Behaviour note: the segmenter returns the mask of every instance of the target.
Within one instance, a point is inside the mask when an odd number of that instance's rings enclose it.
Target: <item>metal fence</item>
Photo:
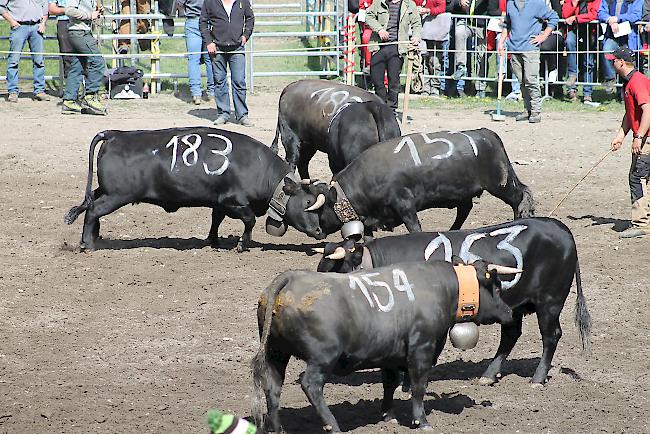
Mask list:
[[[334,77],[340,75],[339,62],[339,26],[344,0],[307,0],[306,3],[297,2],[285,3],[259,3],[251,1],[256,19],[254,31],[246,46],[247,78],[250,89],[254,89],[256,77],[293,76],[307,76]],[[161,46],[166,39],[184,39],[184,19],[175,17],[173,35],[169,36],[163,32],[162,20],[168,17],[160,13],[157,1],[153,2],[151,13],[141,14],[136,13],[120,14],[120,0],[115,0],[107,9],[99,27],[100,40],[103,47],[111,46],[111,54],[103,55],[114,67],[125,64],[135,65],[142,60],[150,62],[150,66],[143,76],[151,81],[151,93],[160,90],[160,80],[165,79],[175,80],[188,77],[186,67],[170,73],[161,73],[161,65],[166,59],[174,57],[186,57],[185,51],[178,53],[164,53]],[[275,58],[279,66],[288,59],[297,57],[305,58],[316,57],[321,68],[306,68],[298,70],[289,70],[283,69],[261,71],[258,65],[261,59]],[[151,23],[150,32],[143,34],[133,32],[139,19],[147,20]],[[60,61],[58,71],[46,70],[46,80],[63,80],[62,63]],[[126,54],[117,54],[118,40],[130,40],[130,52]],[[131,33],[123,34],[117,33],[121,20],[129,20]],[[151,52],[139,52],[138,40],[151,40]],[[277,48],[273,46],[294,45],[297,40],[303,46],[299,49],[289,49]],[[135,0],[130,0],[130,12],[137,11]],[[56,40],[56,35],[47,34],[45,40]],[[46,59],[61,58],[56,55],[45,55]],[[9,39],[9,35],[0,35],[0,41]],[[20,80],[31,80],[32,76],[21,76]],[[30,56],[26,53],[21,59],[29,60]],[[6,81],[6,75],[0,75],[0,81]],[[6,60],[8,55],[2,55],[0,59]]]

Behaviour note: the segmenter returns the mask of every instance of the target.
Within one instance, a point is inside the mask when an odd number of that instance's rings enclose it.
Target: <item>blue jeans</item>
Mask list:
[[[202,57],[206,67],[207,79],[207,95],[214,95],[214,75],[212,69],[212,64],[209,55],[206,53],[202,55],[198,54],[188,54],[188,65],[189,85],[192,96],[202,96],[202,91],[201,70],[200,63]],[[201,51],[206,51],[206,47],[203,41],[199,28],[199,18],[187,18],[185,22],[185,32],[186,48],[189,53],[195,53]]]
[[[21,25],[14,29],[10,30],[10,51],[15,52],[21,52],[27,41],[31,52],[35,52],[42,53],[44,45],[42,35],[38,33],[38,24],[34,25]],[[45,92],[45,67],[43,54],[32,54],[33,70],[33,82],[35,95],[36,94]],[[18,72],[20,57],[20,53],[12,53],[8,55],[7,68],[7,87],[9,93],[19,93]]]
[[[593,50],[597,49],[595,38],[588,33],[589,29],[585,26],[584,31],[582,27],[567,31],[565,43],[568,52],[567,61],[567,66],[568,74],[577,77],[579,72],[578,67],[578,54],[575,52],[578,51],[578,39],[580,39],[580,51]],[[593,53],[580,54],[581,64],[580,64],[584,82],[591,82],[595,63]],[[591,96],[593,87],[590,85],[583,85],[583,96]],[[568,89],[575,91],[577,87],[575,84]],[[579,38],[577,34],[578,30],[581,33]]]
[[[212,67],[214,75],[215,89],[215,97],[218,114],[218,116],[228,119],[230,116],[230,97],[227,85],[227,67],[230,68],[234,107],[237,122],[248,115],[248,108],[246,102],[246,70],[244,48],[243,46],[233,51],[226,53],[219,53],[212,57]]]
[[[626,37],[617,38],[605,39],[603,43],[603,52],[611,52],[620,47],[626,45]],[[613,61],[605,59],[603,54],[603,60],[602,64],[603,68],[603,72],[605,80],[616,80],[616,72],[613,66]]]
[[[100,87],[106,66],[103,57],[99,56],[91,56],[85,57],[70,56],[71,61],[63,97],[64,100],[76,100],[84,71],[86,72],[85,93],[90,94],[97,93]],[[99,49],[97,43],[97,39],[92,35],[90,31],[78,30],[69,30],[69,39],[72,47],[75,53],[86,54],[99,54]]]

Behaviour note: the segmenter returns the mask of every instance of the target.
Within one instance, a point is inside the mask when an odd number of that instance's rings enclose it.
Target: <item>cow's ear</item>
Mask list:
[[[290,178],[285,176],[284,181],[283,192],[288,195],[294,195],[301,191],[301,186]]]

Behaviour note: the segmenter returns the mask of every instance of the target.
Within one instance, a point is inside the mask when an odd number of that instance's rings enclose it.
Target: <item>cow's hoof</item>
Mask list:
[[[398,421],[391,411],[386,413],[385,412],[382,416],[384,422],[397,424],[398,422]]]
[[[433,429],[430,424],[426,423],[428,422],[422,423],[418,420],[414,420],[412,423],[412,425],[414,428],[426,431],[433,431]]]
[[[544,387],[544,384],[542,383],[535,382],[531,382],[531,388],[538,389],[540,389]]]
[[[240,253],[249,251],[249,248],[245,246],[241,243],[241,242],[237,244],[236,252]]]
[[[496,379],[491,378],[487,377],[480,377],[478,380],[478,384],[482,386],[491,386],[497,383]]]
[[[79,248],[80,252],[90,252],[95,250],[95,248],[94,244],[84,243],[80,243]]]

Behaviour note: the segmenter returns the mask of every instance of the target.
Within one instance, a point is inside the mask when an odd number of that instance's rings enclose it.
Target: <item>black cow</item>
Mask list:
[[[367,148],[379,142],[401,136],[400,127],[391,110],[375,95],[356,87],[323,80],[301,80],[288,85],[283,91],[279,100],[279,109],[276,133],[271,149],[277,153],[280,137],[286,152],[286,159],[292,168],[297,168],[302,178],[309,178],[308,163],[318,150],[327,154],[331,171],[336,174]]]
[[[112,212],[127,204],[143,202],[160,206],[168,212],[175,212],[181,207],[212,207],[212,223],[208,238],[214,245],[219,244],[218,229],[225,216],[241,220],[244,224],[244,232],[238,244],[238,250],[245,250],[250,240],[256,217],[266,213],[272,199],[280,199],[279,214],[275,214],[277,225],[286,223],[315,238],[321,239],[325,236],[319,226],[318,215],[313,209],[317,199],[292,178],[293,173],[287,164],[263,144],[245,135],[223,130],[201,127],[187,127],[148,131],[103,131],[95,136],[90,144],[88,177],[85,197],[81,205],[71,208],[63,220],[70,225],[82,212],[86,212],[81,243],[83,249],[93,249],[100,227],[99,218]],[[103,141],[97,157],[98,188],[92,191],[94,150]]]
[[[531,190],[519,180],[510,162],[500,138],[495,132],[486,129],[455,132],[418,133],[386,141],[370,147],[343,170],[334,176],[330,186],[320,184],[312,186],[312,191],[326,195],[326,205],[321,210],[321,227],[328,234],[338,231],[346,220],[362,220],[368,235],[377,228],[390,230],[403,223],[410,232],[421,232],[421,227],[417,215],[418,211],[434,207],[457,208],[457,218],[450,229],[460,229],[473,206],[472,199],[479,196],[486,190],[512,207],[515,218],[534,216],[534,204]]]
[[[423,400],[428,381],[428,375],[444,346],[449,329],[455,324],[459,297],[458,277],[452,264],[438,261],[403,264],[345,275],[302,271],[287,271],[278,276],[260,296],[257,313],[261,344],[252,364],[255,389],[253,400],[253,413],[262,428],[263,422],[262,402],[265,394],[271,425],[276,432],[282,432],[279,417],[279,399],[287,365],[291,355],[307,362],[301,381],[303,390],[321,418],[326,430],[340,432],[338,424],[325,402],[323,394],[324,382],[330,374],[345,375],[361,369],[381,368],[384,387],[384,396],[381,409],[385,421],[394,420],[393,394],[399,382],[399,371],[407,370],[412,381],[413,424],[422,428],[431,428],[425,416]],[[477,325],[511,321],[512,310],[500,299],[497,275],[499,268],[479,261],[469,270],[476,273],[479,301],[478,315],[472,319]]]
[[[577,295],[575,310],[575,322],[579,329],[583,350],[588,347],[591,321],[582,289],[576,245],[570,230],[560,221],[550,218],[534,218],[469,230],[441,232],[425,232],[376,239],[364,245],[349,239],[340,243],[328,243],[324,250],[324,256],[318,265],[318,271],[332,271],[344,273],[359,269],[370,269],[403,262],[442,259],[450,261],[453,255],[458,255],[465,261],[481,258],[487,261],[524,269],[523,273],[512,280],[502,282],[504,289],[503,299],[513,310],[513,322],[502,326],[500,344],[495,356],[480,380],[482,384],[494,384],[500,375],[501,365],[510,353],[521,334],[523,315],[536,312],[543,343],[543,353],[532,379],[532,384],[543,384],[546,380],[553,356],[562,333],[559,318],[575,276]]]

